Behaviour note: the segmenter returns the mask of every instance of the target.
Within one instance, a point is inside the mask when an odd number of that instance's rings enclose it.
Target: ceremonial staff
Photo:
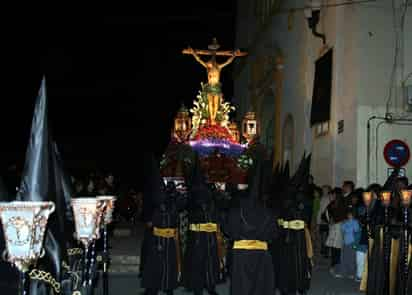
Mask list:
[[[389,208],[391,201],[391,191],[383,191],[381,194],[381,201],[384,207],[384,214],[383,241],[384,261],[385,283],[384,287],[387,293],[389,293],[390,287],[390,265],[391,239],[389,230],[390,224]]]
[[[113,216],[114,204],[117,198],[113,196],[100,196],[96,199],[103,201],[105,204],[105,209],[103,217],[102,229],[103,233],[103,294],[108,295],[109,293],[108,267],[109,266],[110,258],[108,248],[109,248],[108,239],[108,233],[107,226],[113,221]]]
[[[402,244],[400,245],[401,249],[401,253],[403,254],[401,262],[401,271],[400,275],[401,279],[400,282],[401,286],[400,287],[401,295],[408,295],[408,272],[409,274],[408,265],[408,260],[410,238],[409,234],[409,209],[411,202],[412,190],[401,190],[402,214],[402,232],[401,230],[402,235],[401,240]]]

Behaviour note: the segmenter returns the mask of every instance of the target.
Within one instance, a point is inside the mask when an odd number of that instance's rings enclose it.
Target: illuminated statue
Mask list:
[[[193,55],[196,60],[202,65],[206,68],[208,76],[208,83],[206,88],[208,100],[208,104],[209,116],[211,124],[214,125],[216,124],[216,117],[221,101],[222,94],[221,90],[220,75],[221,69],[229,64],[237,57],[246,55],[246,53],[243,53],[238,50],[234,51],[217,51],[220,47],[215,37],[212,44],[208,46],[209,50],[199,50],[190,48],[183,50],[183,54],[189,54]],[[231,56],[223,63],[219,64],[216,60],[216,55],[225,56]],[[211,59],[206,62],[201,59],[200,55],[211,55]]]

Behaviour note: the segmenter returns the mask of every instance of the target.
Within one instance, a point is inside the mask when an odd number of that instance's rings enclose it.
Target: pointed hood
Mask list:
[[[303,156],[295,173],[292,177],[291,179],[291,183],[296,186],[301,182],[305,172],[306,156],[306,151],[305,151]]]
[[[283,169],[282,176],[282,182],[286,184],[290,182],[290,165],[289,161],[286,161],[285,165]]]
[[[273,172],[273,152],[270,157],[265,159],[264,158],[263,169],[263,183],[262,185],[263,193],[268,196],[269,195],[272,193]]]
[[[400,169],[399,167],[398,167],[394,169],[391,174],[386,181],[383,187],[383,190],[386,191],[392,191],[390,192],[396,191],[396,181],[398,177]]]
[[[75,231],[73,214],[71,206],[71,200],[74,195],[74,189],[71,180],[70,176],[64,168],[63,162],[56,143],[54,141],[52,144],[52,157],[54,172],[56,191],[55,199],[56,205],[56,211],[63,213],[58,216],[60,226],[63,233],[73,232]],[[68,241],[71,241],[68,245],[72,246],[74,242],[69,234],[69,236],[66,236]]]
[[[147,163],[148,173],[147,172],[148,177],[145,182],[145,186],[144,191],[145,191],[145,195],[150,196],[153,205],[157,207],[158,206],[166,201],[166,192],[165,185],[161,176],[160,171],[159,163],[158,162],[153,154],[151,153],[149,163]]]
[[[40,201],[51,200],[50,195],[54,192],[50,190],[53,187],[51,174],[52,176],[50,153],[49,134],[47,114],[47,104],[45,78],[43,78],[41,84],[40,90],[36,101],[29,143],[26,153],[26,158],[19,190],[17,193],[17,199],[24,201]]]
[[[45,78],[43,78],[35,106],[29,143],[26,153],[26,157],[20,187],[17,195],[17,199],[23,201],[53,201],[56,205],[56,211],[50,215],[48,222],[48,227],[44,243],[45,255],[38,263],[38,268],[50,272],[57,281],[60,281],[61,275],[61,267],[64,256],[66,253],[64,233],[61,232],[61,228],[58,216],[65,212],[59,212],[57,206],[55,181],[53,164],[47,117],[47,104]],[[30,294],[40,294],[32,291]]]
[[[256,155],[253,166],[249,169],[248,176],[248,186],[249,194],[247,199],[241,200],[241,206],[245,208],[255,208],[259,203],[261,199],[263,190],[264,178],[264,159],[260,155]]]

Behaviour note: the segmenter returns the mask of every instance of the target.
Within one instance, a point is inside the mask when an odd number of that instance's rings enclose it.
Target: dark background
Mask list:
[[[45,74],[49,104],[49,119],[53,129],[53,135],[58,144],[67,167],[76,175],[96,169],[112,170],[125,182],[139,185],[142,172],[142,151],[153,151],[159,158],[167,145],[174,116],[183,101],[189,108],[200,87],[200,81],[206,81],[206,71],[193,57],[181,54],[181,50],[189,45],[195,48],[206,48],[216,36],[223,49],[234,49],[236,1],[211,1],[202,3],[195,1],[188,6],[175,4],[164,7],[161,2],[150,8],[132,8],[110,13],[80,13],[81,9],[72,11],[64,10],[52,12],[34,13],[29,16],[16,15],[8,21],[2,43],[3,50],[2,67],[3,79],[0,122],[2,137],[0,151],[2,172],[15,162],[21,170],[28,140],[34,105],[42,75]],[[225,99],[230,100],[233,94],[231,75],[232,67],[224,69],[222,77]]]

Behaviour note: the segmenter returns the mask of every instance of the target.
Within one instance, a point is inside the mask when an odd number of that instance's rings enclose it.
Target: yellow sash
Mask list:
[[[191,231],[200,232],[206,232],[210,233],[217,232],[218,228],[216,223],[203,223],[199,224],[190,224],[190,229]]]
[[[283,228],[287,229],[296,230],[303,230],[305,227],[305,222],[302,220],[294,220],[290,221],[284,221],[283,224]]]
[[[177,232],[175,228],[160,228],[154,227],[153,230],[153,234],[156,236],[164,238],[175,238]]]
[[[256,240],[240,240],[234,242],[233,249],[252,250],[266,250],[268,249],[268,245],[267,242]]]
[[[182,269],[181,264],[180,245],[180,240],[178,232],[176,228],[161,228],[153,227],[153,234],[158,237],[167,238],[172,238],[175,240],[176,246],[177,267],[178,269],[177,268],[178,273],[181,273]]]

